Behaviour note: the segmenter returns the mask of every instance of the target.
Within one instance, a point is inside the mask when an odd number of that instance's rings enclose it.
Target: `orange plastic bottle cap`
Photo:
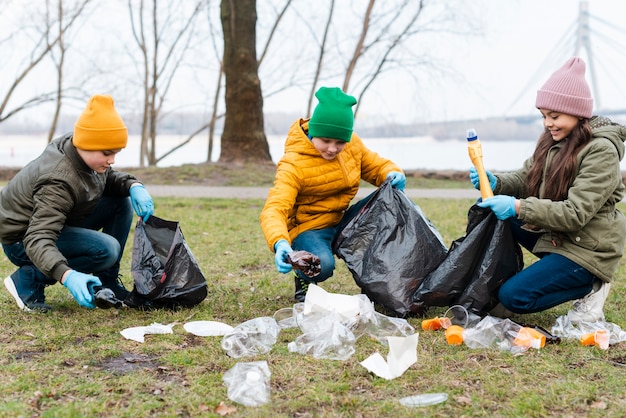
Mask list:
[[[463,333],[464,329],[457,325],[453,325],[446,329],[445,333],[447,342],[450,345],[459,345],[463,343]]]

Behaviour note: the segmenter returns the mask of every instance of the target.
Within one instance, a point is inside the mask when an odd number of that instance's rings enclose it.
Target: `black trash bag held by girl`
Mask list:
[[[411,316],[417,312],[412,297],[424,277],[444,259],[447,249],[440,235],[418,206],[403,193],[391,187],[389,181],[385,181],[373,194],[369,200],[357,214],[336,234],[332,249],[346,264],[358,285],[370,300],[383,306],[389,314],[402,317]]]
[[[490,208],[482,208],[474,204],[469,210],[466,234],[453,242],[444,261],[424,278],[413,297],[413,301],[420,311],[426,312],[428,307],[460,305],[466,308],[469,313],[483,316],[497,304],[497,291],[506,280],[523,269],[523,255],[520,247],[514,239],[508,221],[499,221]]]
[[[135,230],[131,270],[134,282],[134,288],[124,302],[129,307],[141,309],[189,307],[195,306],[204,300],[208,293],[206,280],[197,262],[185,240],[178,222],[161,219],[153,215],[145,222],[140,218],[137,223]]]

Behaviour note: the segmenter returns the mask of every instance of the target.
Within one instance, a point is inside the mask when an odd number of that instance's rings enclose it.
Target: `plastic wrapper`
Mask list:
[[[236,326],[229,332],[224,335],[222,341],[222,347],[230,357],[237,358],[262,354],[269,352],[275,343],[281,328],[273,317],[259,317],[244,322]]]
[[[332,312],[326,313],[316,313],[308,316],[304,327],[307,331],[288,344],[289,351],[312,356],[319,359],[346,360],[354,354],[356,338],[352,332],[344,325],[341,322],[336,314]]]
[[[271,373],[266,361],[257,361],[259,362],[237,363],[223,375],[223,380],[227,387],[227,394],[230,400],[246,406],[259,406],[267,403],[270,399],[270,381]]]
[[[541,348],[545,342],[545,337],[537,332],[527,333],[530,329],[508,319],[501,319],[487,315],[474,327],[464,329],[462,335],[464,343],[470,348],[494,348],[503,351],[508,351],[514,354],[520,354],[532,348],[537,349]]]
[[[413,300],[413,295],[425,276],[438,266],[445,257],[447,249],[439,233],[426,217],[420,208],[403,193],[391,187],[389,181],[385,181],[363,207],[336,236],[333,246],[334,251],[346,264],[357,284],[368,297],[372,301],[383,306],[389,314],[402,317],[420,312]]]
[[[605,321],[587,322],[580,322],[575,324],[570,321],[568,316],[564,315],[557,318],[554,325],[551,329],[551,333],[562,338],[579,340],[586,334],[595,333],[601,330],[606,330],[609,334],[609,344],[611,345],[626,341],[626,332],[622,330],[619,326],[613,323]]]
[[[318,256],[309,252],[305,251],[295,251],[287,255],[288,262],[292,265],[293,269],[301,271],[304,275],[310,278],[316,277],[320,274],[321,270],[320,260]]]
[[[521,249],[514,239],[507,221],[499,221],[490,209],[473,205],[468,212],[468,222],[466,234],[453,242],[444,260],[434,269],[427,274],[413,296],[414,309],[424,314],[431,306],[443,306],[460,305],[466,308],[471,315],[483,316],[498,303],[497,292],[502,283],[523,269],[523,257]]]
[[[129,307],[141,309],[190,307],[195,306],[204,300],[208,293],[206,280],[197,262],[185,240],[178,222],[161,219],[153,215],[145,222],[140,218],[137,223],[134,236],[131,270],[134,282],[134,288],[124,302]]]

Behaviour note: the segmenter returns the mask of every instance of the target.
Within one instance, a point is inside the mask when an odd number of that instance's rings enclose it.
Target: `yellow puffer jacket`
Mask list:
[[[264,207],[260,216],[261,226],[268,245],[273,252],[275,243],[280,239],[284,239],[291,243],[294,238],[304,231],[329,227],[337,225],[357,192],[362,179],[378,187],[384,182],[388,173],[402,170],[389,160],[368,149],[357,135],[353,133],[351,140],[333,161],[327,161],[321,156],[306,134],[308,130],[308,119],[298,119],[290,128],[285,145],[285,152],[278,164],[274,185],[270,190]]]

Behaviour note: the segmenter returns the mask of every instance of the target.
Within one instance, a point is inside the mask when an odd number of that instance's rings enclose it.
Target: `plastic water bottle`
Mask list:
[[[237,363],[231,369],[224,373],[223,380],[227,387],[227,396],[233,401],[246,406],[258,406],[267,403],[270,398],[270,387],[269,383],[271,374],[268,365],[266,361],[257,361],[259,362]]]
[[[276,341],[281,328],[273,317],[258,317],[240,324],[231,331],[224,335],[222,342],[222,347],[230,357],[237,358],[248,356],[252,356],[269,352]]]
[[[469,156],[472,163],[476,169],[479,176],[480,184],[480,192],[483,200],[494,196],[483,164],[481,143],[475,130],[473,128],[467,130],[467,143]]]

